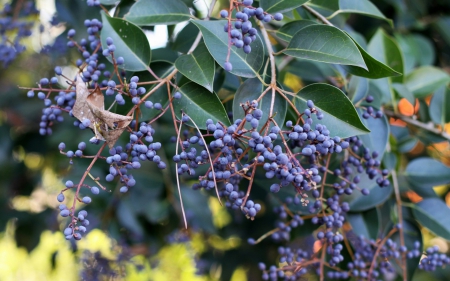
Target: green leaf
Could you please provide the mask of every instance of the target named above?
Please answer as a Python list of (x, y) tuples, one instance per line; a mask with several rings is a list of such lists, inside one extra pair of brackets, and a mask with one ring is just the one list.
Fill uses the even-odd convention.
[[(245, 115), (243, 110), (240, 104), (245, 103), (249, 101), (257, 100), (263, 92), (266, 89), (259, 79), (255, 78), (246, 80), (244, 83), (243, 82), (236, 92), (233, 102), (233, 114), (234, 118), (239, 119), (244, 119)], [(284, 122), (287, 110), (287, 101), (277, 92), (274, 93), (274, 98), (272, 115), (274, 115), (274, 119), (280, 127), (284, 124)], [(262, 110), (264, 114), (259, 121), (259, 125), (258, 130), (262, 128), (268, 119), (269, 118), (270, 108), (272, 101), (272, 92), (270, 89), (258, 103), (258, 108)], [(250, 126), (245, 126), (250, 129)]]
[[(389, 129), (389, 124), (387, 119), (384, 115), (380, 118), (376, 119), (372, 117), (368, 119), (362, 119), (363, 124), (368, 128), (369, 128), (371, 132), (367, 134), (359, 136), (360, 138), (366, 148), (370, 149), (371, 152), (376, 151), (379, 153), (379, 159), (382, 158), (388, 142), (390, 132)], [(358, 109), (358, 113), (362, 116), (362, 111)]]
[(379, 224), (379, 219), (378, 212), (376, 208), (371, 209), (360, 213), (355, 213), (349, 212), (346, 217), (348, 221), (352, 227), (352, 230), (356, 235), (361, 236), (361, 235), (367, 238), (376, 240), (378, 238)]
[[(115, 58), (120, 57), (124, 58), (125, 63), (118, 67), (131, 71), (139, 71), (148, 69), (151, 59), (151, 49), (147, 38), (142, 30), (137, 26), (125, 20), (117, 18), (110, 17), (102, 11), (101, 13), (102, 17), (103, 27), (101, 31), (101, 41), (103, 49), (107, 49), (106, 38), (111, 37), (117, 50), (114, 52)], [(107, 59), (111, 61), (111, 56)]]
[(276, 33), (279, 38), (287, 42), (289, 42), (292, 38), (297, 32), (305, 27), (312, 25), (317, 25), (317, 22), (316, 22), (309, 20), (300, 20), (296, 21), (290, 22), (282, 26)]
[(360, 77), (356, 76), (352, 76), (350, 79), (348, 86), (348, 96), (354, 105), (355, 104), (364, 98), (367, 94), (369, 90), (369, 84), (367, 79), (365, 78)]
[(335, 27), (323, 25), (310, 25), (305, 27), (296, 33), (291, 40), (288, 46), (283, 52), (285, 54), (303, 59), (312, 60), (329, 63), (352, 65), (358, 66), (367, 69), (363, 59), (354, 41), (344, 32)]
[(442, 163), (434, 159), (426, 157), (422, 157), (413, 160), (407, 166), (405, 171), (405, 175), (410, 183), (417, 185), (435, 186), (450, 183), (450, 168), (446, 166)]
[(155, 49), (152, 50), (152, 63), (157, 62), (168, 62), (172, 64), (176, 61), (178, 57), (178, 53), (166, 47), (165, 48), (161, 48)]
[[(379, 28), (375, 35), (371, 39), (368, 45), (368, 51), (372, 57), (381, 62), (385, 64), (395, 71), (401, 74), (404, 74), (403, 59), (402, 54), (398, 45), (393, 38), (387, 35), (383, 29)], [(394, 82), (403, 82), (404, 77), (398, 77), (390, 79)]]
[(192, 35), (195, 34), (199, 33), (199, 31), (197, 27), (191, 22), (189, 22), (176, 36), (175, 40), (171, 45), (172, 48), (176, 51), (186, 54), (189, 50), (193, 44), (196, 38), (197, 37)]
[(370, 132), (363, 124), (354, 106), (345, 94), (339, 89), (333, 86), (326, 84), (318, 83), (316, 84), (312, 84), (305, 87), (296, 94), (294, 101), (297, 109), (302, 113), (307, 107), (306, 103), (308, 99), (313, 101), (316, 109), (320, 110), (324, 116), (322, 120), (317, 120), (316, 115), (312, 116), (314, 124), (320, 123), (326, 126), (329, 131), (331, 136), (338, 136), (342, 138), (364, 134)]
[[(182, 111), (191, 117), (200, 129), (206, 129), (206, 123), (207, 119), (211, 119), (215, 122), (219, 121), (228, 126), (230, 123), (228, 116), (220, 100), (215, 93), (210, 93), (209, 91), (193, 82), (186, 83), (178, 90), (182, 95), (182, 97), (173, 101), (174, 108), (176, 116), (181, 119)], [(187, 125), (193, 126), (191, 122), (188, 122)]]
[(113, 5), (118, 1), (116, 0), (100, 0), (100, 3), (104, 5)]
[(440, 87), (434, 94), (431, 100), (429, 108), (431, 118), (435, 123), (440, 124), (443, 128), (446, 123), (450, 122), (450, 89), (446, 87)]
[(370, 191), (370, 195), (362, 195), (360, 191), (354, 190), (352, 194), (344, 199), (349, 203), (350, 208), (353, 212), (357, 212), (366, 211), (382, 204), (392, 195), (393, 189), (391, 185), (386, 187), (380, 188), (374, 179), (370, 179), (365, 172), (360, 175), (361, 179), (357, 185), (359, 189), (365, 188)]
[[(231, 46), (229, 62), (233, 65), (231, 73), (235, 74), (235, 75), (249, 78), (256, 77), (264, 62), (264, 46), (258, 34), (257, 39), (251, 44), (252, 52), (249, 54), (245, 54), (243, 50)], [(206, 21), (197, 20), (192, 21), (200, 30), (202, 32), (205, 43), (210, 53), (220, 66), (223, 68), (228, 52), (228, 36), (223, 27), (228, 22), (224, 20), (216, 21)]]
[(450, 210), (443, 200), (436, 198), (426, 198), (421, 201), (415, 205), (411, 204), (413, 206), (412, 211), (414, 216), (420, 224), (428, 229), (432, 232), (441, 237), (445, 239), (450, 240)]
[(363, 58), (368, 70), (357, 66), (353, 66), (349, 65), (343, 67), (349, 72), (354, 75), (373, 79), (377, 79), (386, 77), (395, 76), (401, 76), (402, 74), (396, 71), (390, 67), (374, 58), (361, 47), (357, 42), (358, 41), (353, 40), (361, 54)]
[(414, 96), (405, 85), (398, 83), (394, 83), (393, 82), (392, 87), (399, 96), (406, 99), (413, 105), (415, 104), (415, 100), (416, 100)]
[(312, 0), (306, 5), (316, 7), (333, 11), (339, 10), (339, 0)]
[(424, 97), (432, 93), (441, 87), (448, 84), (450, 81), (450, 77), (447, 73), (440, 69), (432, 66), (424, 66), (416, 69), (406, 76), (405, 80), (405, 84), (408, 89), (413, 93), (415, 97), (419, 98)]
[(180, 0), (138, 0), (131, 8), (128, 14), (124, 15), (126, 19), (138, 25), (152, 26), (153, 25), (164, 24), (168, 25), (177, 23), (189, 20), (190, 14), (188, 7)]
[(333, 65), (319, 62), (306, 60), (296, 59), (291, 62), (284, 70), (291, 73), (296, 75), (305, 81), (319, 82), (326, 81), (328, 77), (332, 77), (337, 76), (336, 70)]
[(351, 0), (338, 0), (339, 9), (337, 10), (330, 16), (327, 18), (331, 18), (341, 13), (354, 13), (376, 18), (381, 19), (387, 21), (393, 28), (393, 22), (389, 19), (384, 16), (374, 4), (367, 0), (357, 0), (359, 1)]
[(264, 10), (264, 11), (268, 13), (273, 13), (271, 14), (278, 12), (283, 13), (294, 9), (309, 1), (310, 0), (260, 0), (260, 5)]
[(183, 55), (178, 58), (175, 63), (176, 68), (185, 76), (189, 79), (202, 86), (209, 90), (211, 92), (213, 92), (213, 83), (215, 71), (215, 63), (213, 58), (212, 58), (205, 45), (203, 44), (199, 44), (192, 54), (187, 55)]

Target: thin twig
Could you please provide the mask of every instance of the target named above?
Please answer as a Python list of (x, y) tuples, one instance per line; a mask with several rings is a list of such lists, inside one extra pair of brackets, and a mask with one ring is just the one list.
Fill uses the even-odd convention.
[(312, 8), (306, 5), (302, 5), (302, 7), (313, 15), (324, 23), (330, 26), (334, 26), (331, 22), (319, 13)]

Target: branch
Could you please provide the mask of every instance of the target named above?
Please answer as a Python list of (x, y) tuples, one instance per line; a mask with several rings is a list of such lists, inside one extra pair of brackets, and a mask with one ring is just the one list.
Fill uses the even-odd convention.
[(387, 116), (395, 118), (417, 127), (428, 131), (441, 136), (449, 141), (450, 141), (450, 135), (446, 132), (435, 127), (433, 123), (424, 123), (406, 116), (399, 114), (395, 113), (392, 111), (388, 110), (384, 110), (384, 112)]
[(306, 5), (302, 5), (302, 7), (313, 15), (324, 23), (330, 26), (335, 26), (332, 23), (319, 13), (312, 8)]

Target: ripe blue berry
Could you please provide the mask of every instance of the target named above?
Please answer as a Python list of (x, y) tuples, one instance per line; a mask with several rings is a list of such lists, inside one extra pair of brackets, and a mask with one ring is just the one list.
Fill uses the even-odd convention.
[(277, 21), (281, 21), (283, 19), (283, 15), (281, 13), (277, 13), (274, 15), (274, 19)]
[(99, 194), (100, 191), (98, 187), (94, 186), (91, 187), (91, 192), (96, 195)]
[(57, 199), (59, 202), (63, 202), (65, 198), (64, 194), (63, 193), (59, 193), (61, 194), (58, 194)]
[(229, 62), (225, 62), (224, 67), (225, 70), (229, 72), (232, 70), (232, 64)]
[(220, 15), (223, 19), (224, 18), (228, 17), (228, 11), (226, 10), (221, 10)]
[(83, 196), (82, 202), (86, 204), (92, 203), (90, 202), (92, 201), (90, 197), (86, 196), (84, 198)]

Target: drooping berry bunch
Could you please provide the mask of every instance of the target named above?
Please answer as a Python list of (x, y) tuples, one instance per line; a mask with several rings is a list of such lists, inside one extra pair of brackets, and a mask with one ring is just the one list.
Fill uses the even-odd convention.
[(25, 47), (21, 41), (32, 34), (32, 28), (34, 24), (33, 17), (39, 15), (39, 11), (36, 9), (34, 1), (20, 1), (13, 6), (7, 2), (3, 7), (3, 9), (0, 13), (0, 34), (1, 38), (0, 47), (0, 60), (5, 68), (17, 57), (17, 55), (25, 51)]
[[(245, 54), (249, 54), (251, 51), (251, 43), (256, 40), (257, 33), (257, 29), (252, 26), (251, 18), (267, 23), (274, 19), (280, 22), (283, 18), (283, 14), (279, 13), (272, 15), (266, 12), (260, 7), (252, 7), (253, 0), (243, 0), (242, 2), (232, 1), (232, 10), (222, 10), (219, 15), (223, 18), (227, 18), (228, 22), (224, 26), (224, 31), (228, 33), (230, 49), (232, 44), (237, 48), (242, 48)], [(229, 61), (229, 54), (228, 54), (224, 67), (226, 71), (232, 71), (232, 65)], [(236, 9), (235, 19), (231, 19), (231, 13)]]

